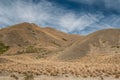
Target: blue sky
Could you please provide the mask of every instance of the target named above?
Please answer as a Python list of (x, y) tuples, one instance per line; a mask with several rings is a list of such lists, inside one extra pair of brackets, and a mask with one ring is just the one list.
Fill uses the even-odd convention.
[(72, 33), (84, 35), (88, 34), (97, 30), (109, 28), (120, 28), (120, 0), (0, 0), (0, 28), (20, 23), (25, 22), (35, 23), (42, 27), (52, 27), (57, 29), (68, 33)]

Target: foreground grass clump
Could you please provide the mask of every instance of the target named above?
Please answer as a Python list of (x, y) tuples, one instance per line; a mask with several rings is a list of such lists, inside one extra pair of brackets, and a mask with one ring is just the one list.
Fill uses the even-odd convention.
[(9, 46), (5, 46), (5, 44), (1, 42), (0, 43), (0, 54), (2, 54), (8, 50), (9, 48)]
[(17, 76), (14, 74), (13, 74), (9, 76), (11, 77), (11, 78), (15, 80), (18, 80), (19, 79), (18, 76)]
[[(92, 64), (86, 64), (75, 62), (76, 63), (68, 62), (69, 63), (65, 62), (56, 62), (44, 61), (46, 62), (33, 63), (27, 64), (29, 63), (25, 64), (21, 64), (23, 63), (19, 64), (14, 63), (12, 64), (0, 64), (0, 70), (11, 72), (26, 73), (31, 73), (35, 75), (45, 75), (52, 76), (67, 75), (71, 75), (79, 77), (87, 78), (88, 77), (98, 77), (102, 76), (105, 77), (103, 76), (107, 77), (112, 76), (115, 78), (119, 78), (120, 76), (120, 64), (96, 64), (98, 63)], [(25, 74), (25, 80), (34, 79), (34, 76), (30, 74)], [(102, 77), (100, 78), (102, 79)]]
[(34, 78), (33, 74), (29, 73), (25, 73), (24, 75), (24, 77), (25, 75), (24, 80), (34, 80)]

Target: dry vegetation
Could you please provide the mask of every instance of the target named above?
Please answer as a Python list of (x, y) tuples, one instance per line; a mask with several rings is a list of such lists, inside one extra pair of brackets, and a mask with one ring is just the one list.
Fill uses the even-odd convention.
[[(120, 63), (116, 64), (117, 63), (90, 63), (86, 62), (88, 63), (80, 62), (59, 62), (51, 61), (41, 60), (37, 59), (32, 61), (25, 61), (25, 60), (21, 58), (21, 62), (16, 60), (16, 61), (9, 63), (5, 63), (7, 62), (0, 63), (0, 72), (4, 72), (6, 71), (12, 73), (16, 72), (22, 74), (26, 74), (28, 73), (36, 75), (40, 75), (55, 76), (65, 75), (67, 77), (68, 75), (72, 75), (77, 77), (81, 77), (85, 78), (90, 77), (103, 77), (101, 76), (110, 77), (119, 78), (120, 76)], [(26, 78), (30, 76), (28, 74), (28, 76)], [(8, 60), (10, 59), (9, 57)]]

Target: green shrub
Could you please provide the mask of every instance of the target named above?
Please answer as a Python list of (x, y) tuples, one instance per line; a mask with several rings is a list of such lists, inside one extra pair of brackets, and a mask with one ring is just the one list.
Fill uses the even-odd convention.
[(33, 46), (28, 46), (26, 49), (26, 53), (34, 53), (35, 51)]
[(62, 39), (62, 40), (67, 41), (67, 39), (63, 38)]
[(118, 45), (114, 45), (116, 46), (111, 46), (111, 48), (120, 48), (120, 46)]
[(27, 53), (35, 53), (44, 52), (46, 51), (42, 48), (36, 48), (33, 46), (28, 46), (25, 51)]
[(50, 42), (57, 46), (61, 47), (62, 46), (54, 41), (52, 41)]
[(0, 54), (2, 54), (8, 50), (9, 48), (9, 46), (5, 46), (4, 43), (0, 42)]
[(24, 52), (24, 50), (20, 51), (17, 51), (17, 54), (23, 54)]

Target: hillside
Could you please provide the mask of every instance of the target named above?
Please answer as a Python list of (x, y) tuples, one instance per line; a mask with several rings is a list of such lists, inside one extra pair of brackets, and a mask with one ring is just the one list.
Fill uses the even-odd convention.
[[(10, 55), (10, 54), (14, 54), (27, 53), (27, 52), (30, 53), (36, 53), (47, 52), (45, 53), (49, 52), (61, 50), (70, 45), (80, 37), (75, 35), (70, 35), (59, 31), (52, 28), (42, 28), (33, 23), (28, 23), (24, 22), (26, 23), (22, 23), (7, 27), (8, 28), (4, 28), (0, 30), (0, 41), (6, 45), (7, 46), (9, 46), (9, 50), (6, 52), (4, 53)], [(72, 38), (74, 37), (75, 39)]]
[(84, 37), (84, 39), (76, 41), (73, 45), (67, 48), (60, 54), (59, 53), (57, 59), (62, 60), (73, 60), (78, 59), (85, 56), (89, 54), (99, 54), (97, 55), (102, 54), (100, 55), (105, 54), (119, 54), (120, 52), (120, 29), (107, 29), (103, 30), (97, 31), (88, 35)]
[[(33, 56), (37, 55), (36, 56), (40, 55), (40, 57), (43, 56), (41, 57), (45, 56), (49, 59), (56, 60), (64, 61), (65, 60), (71, 61), (73, 60), (77, 60), (89, 54), (115, 54), (120, 53), (120, 29), (106, 29), (97, 31), (90, 34), (86, 36), (82, 36), (73, 34), (68, 34), (57, 30), (49, 27), (42, 28), (33, 23), (28, 23), (24, 22), (26, 23), (22, 23), (7, 27), (0, 30), (0, 41), (3, 45), (2, 47), (4, 48), (1, 53), (4, 55), (18, 54), (29, 53), (35, 53)], [(48, 55), (50, 56), (48, 57), (47, 57)]]
[(93, 54), (97, 55), (112, 54), (116, 54), (120, 53), (120, 29), (106, 29), (97, 31), (90, 34), (86, 36), (82, 36), (73, 34), (68, 34), (57, 30), (49, 27), (42, 28), (33, 23), (28, 23), (24, 22), (26, 23), (22, 23), (7, 27), (0, 30), (0, 37), (1, 49), (1, 54), (6, 55), (21, 54), (34, 53), (33, 56), (45, 57), (50, 60), (71, 61), (82, 59), (85, 59), (82, 57), (85, 57), (90, 58)]

